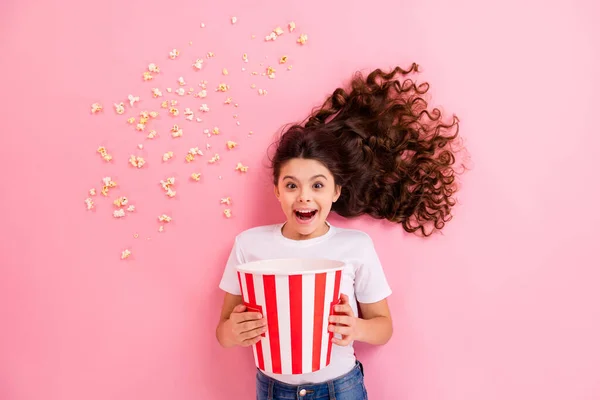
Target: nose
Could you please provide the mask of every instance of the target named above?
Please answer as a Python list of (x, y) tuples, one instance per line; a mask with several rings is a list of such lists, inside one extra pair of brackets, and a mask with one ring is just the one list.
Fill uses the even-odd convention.
[(310, 191), (306, 189), (305, 189), (301, 191), (298, 198), (298, 201), (302, 203), (307, 203), (311, 202), (311, 198)]

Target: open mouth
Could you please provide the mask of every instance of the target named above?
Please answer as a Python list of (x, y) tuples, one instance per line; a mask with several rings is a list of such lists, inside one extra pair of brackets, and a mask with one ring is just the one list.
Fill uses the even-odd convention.
[(298, 220), (302, 221), (303, 222), (307, 222), (311, 220), (316, 214), (318, 210), (295, 210), (294, 212)]

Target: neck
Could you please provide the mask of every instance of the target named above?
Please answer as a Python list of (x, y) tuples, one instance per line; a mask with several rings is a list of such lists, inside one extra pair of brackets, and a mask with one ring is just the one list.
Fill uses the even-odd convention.
[(316, 238), (325, 235), (329, 231), (330, 227), (325, 221), (321, 226), (311, 233), (306, 235), (300, 233), (296, 231), (293, 231), (289, 224), (286, 222), (283, 226), (281, 232), (283, 236), (289, 239), (296, 240), (306, 240)]

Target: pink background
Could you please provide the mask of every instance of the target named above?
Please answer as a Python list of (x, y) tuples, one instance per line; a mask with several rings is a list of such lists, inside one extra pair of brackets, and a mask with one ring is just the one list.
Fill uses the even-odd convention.
[[(419, 63), (432, 88), (433, 103), (462, 118), (461, 129), (472, 156), (473, 170), (464, 177), (459, 206), (444, 235), (426, 241), (404, 234), (400, 227), (364, 219), (332, 222), (365, 230), (373, 237), (395, 293), (390, 299), (396, 333), (385, 347), (358, 346), (359, 355), (365, 364), (370, 398), (423, 400), (600, 399), (600, 271), (593, 245), (598, 246), (597, 177), (600, 50), (597, 1), (463, 1), (377, 2), (319, 1), (288, 2), (228, 1), (216, 7), (207, 1), (8, 1), (0, 5), (1, 156), (3, 221), (0, 260), (0, 397), (4, 400), (39, 399), (254, 399), (253, 362), (250, 349), (220, 349), (213, 334), (223, 296), (216, 286), (235, 234), (248, 227), (282, 219), (271, 191), (264, 155), (273, 135), (283, 124), (301, 119), (356, 70)], [(179, 119), (185, 137), (172, 140), (167, 131), (173, 121), (164, 112), (154, 126), (163, 135), (151, 142), (116, 115), (111, 105), (134, 93), (143, 99), (129, 113), (160, 108), (150, 97), (150, 87), (176, 87), (179, 75), (198, 88), (199, 79), (208, 79), (210, 111), (200, 124)], [(98, 190), (103, 176), (111, 176), (119, 185), (107, 198), (96, 197), (96, 211), (86, 212), (84, 201), (91, 186)], [(182, 161), (188, 148), (206, 145), (207, 139), (221, 155), (220, 165), (207, 165), (209, 154), (189, 165)], [(118, 195), (126, 195), (138, 210), (122, 220), (113, 219), (111, 201)], [(287, 53), (292, 72), (276, 65), (278, 77), (250, 76)], [(270, 30), (293, 19), (299, 28), (271, 43), (263, 40)], [(158, 181), (172, 175), (178, 178), (176, 199), (165, 198)], [(213, 92), (219, 81), (226, 81), (239, 108), (221, 104), (225, 94)], [(193, 72), (190, 62), (210, 50), (216, 54), (203, 71)], [(142, 82), (141, 75), (150, 61), (163, 68), (153, 82)], [(130, 154), (143, 155), (149, 164), (140, 171), (126, 164)], [(232, 196), (232, 219), (223, 218), (220, 197)], [(157, 215), (170, 214), (174, 220), (159, 234)], [(102, 144), (115, 159), (107, 165), (95, 151)], [(106, 106), (103, 114), (90, 115), (90, 105), (98, 100)], [(220, 126), (222, 135), (208, 139), (201, 129)], [(202, 101), (188, 96), (180, 104), (197, 109)], [(239, 160), (251, 168), (245, 176), (233, 170)], [(309, 42), (303, 47), (294, 42), (299, 33), (308, 33)], [(186, 179), (194, 169), (204, 174), (197, 184)], [(172, 47), (182, 50), (179, 61), (166, 58)], [(169, 164), (159, 160), (168, 149), (177, 155)], [(262, 97), (249, 87), (254, 82), (269, 93)], [(124, 247), (133, 250), (130, 260), (119, 260)], [(224, 148), (226, 139), (240, 144), (231, 152)], [(218, 74), (223, 66), (231, 72), (227, 78)], [(236, 26), (228, 22), (231, 15), (239, 17)], [(241, 62), (245, 51), (251, 62)]]

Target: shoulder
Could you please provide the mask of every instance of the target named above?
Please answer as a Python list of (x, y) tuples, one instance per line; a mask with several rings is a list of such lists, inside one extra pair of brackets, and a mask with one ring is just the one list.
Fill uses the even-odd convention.
[(354, 244), (367, 245), (373, 245), (373, 241), (369, 234), (363, 231), (355, 229), (351, 229), (335, 227), (336, 231), (335, 235), (336, 239), (340, 240)]
[(272, 239), (275, 231), (280, 224), (274, 224), (270, 225), (264, 225), (250, 228), (243, 231), (238, 234), (235, 239), (238, 245), (243, 245), (251, 243), (258, 241), (268, 240)]

